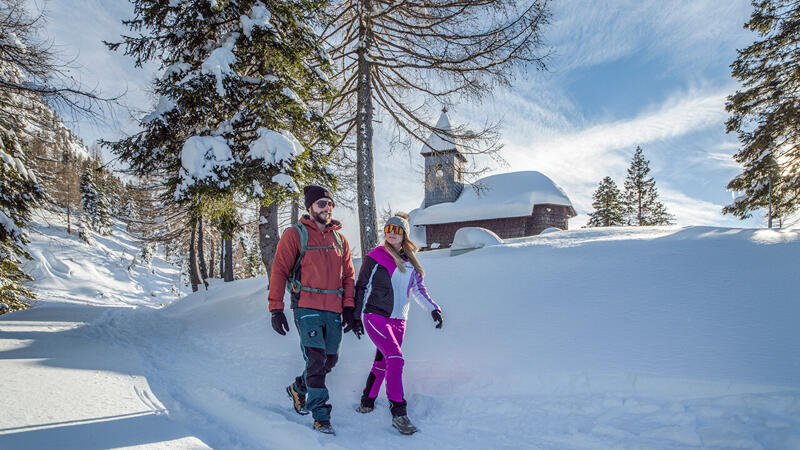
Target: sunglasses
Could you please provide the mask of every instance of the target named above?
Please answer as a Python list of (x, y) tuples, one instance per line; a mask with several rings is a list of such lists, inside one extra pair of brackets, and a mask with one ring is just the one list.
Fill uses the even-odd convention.
[(384, 231), (386, 233), (402, 234), (404, 233), (403, 228), (397, 225), (389, 225), (385, 226)]
[(326, 208), (324, 207), (329, 206), (332, 208), (336, 207), (334, 201), (330, 200), (320, 200), (316, 202), (316, 205), (320, 208)]

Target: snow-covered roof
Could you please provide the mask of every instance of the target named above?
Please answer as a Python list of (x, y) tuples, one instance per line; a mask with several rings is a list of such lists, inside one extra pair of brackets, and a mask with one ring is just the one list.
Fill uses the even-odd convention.
[(532, 214), (534, 205), (546, 204), (561, 205), (572, 208), (572, 204), (565, 192), (548, 177), (537, 171), (520, 171), (489, 176), (477, 181), (474, 185), (478, 186), (477, 192), (473, 185), (465, 185), (464, 189), (456, 201), (438, 204), (414, 210), (412, 216), (412, 224), (416, 226), (466, 221), (528, 216)]

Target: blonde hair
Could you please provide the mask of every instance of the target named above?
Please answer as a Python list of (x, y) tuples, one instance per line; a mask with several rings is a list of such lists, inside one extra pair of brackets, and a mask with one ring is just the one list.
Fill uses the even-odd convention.
[[(409, 261), (417, 272), (424, 277), (424, 270), (416, 257), (416, 253), (420, 248), (411, 240), (407, 233), (403, 233), (402, 249)], [(384, 239), (383, 245), (386, 250), (392, 257), (396, 264), (398, 270), (405, 274), (404, 260), (403, 259), (393, 245)], [(394, 215), (408, 221), (409, 216), (406, 213), (399, 212)]]

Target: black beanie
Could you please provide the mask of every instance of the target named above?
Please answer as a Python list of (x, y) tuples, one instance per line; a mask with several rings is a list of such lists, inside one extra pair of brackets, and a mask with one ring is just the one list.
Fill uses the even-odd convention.
[(303, 191), (305, 199), (305, 206), (306, 210), (317, 200), (324, 198), (328, 198), (333, 199), (329, 192), (325, 189), (319, 186), (313, 185), (309, 185), (304, 187)]

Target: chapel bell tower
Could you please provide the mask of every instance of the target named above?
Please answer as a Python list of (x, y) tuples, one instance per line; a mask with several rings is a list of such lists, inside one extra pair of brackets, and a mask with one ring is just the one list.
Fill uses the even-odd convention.
[(454, 202), (459, 196), (464, 188), (463, 175), (464, 166), (466, 159), (458, 149), (457, 141), (452, 135), (452, 127), (445, 107), (436, 125), (437, 131), (432, 132), (426, 142), (422, 147), (421, 153), (425, 158), (425, 192), (424, 207), (446, 202)]

